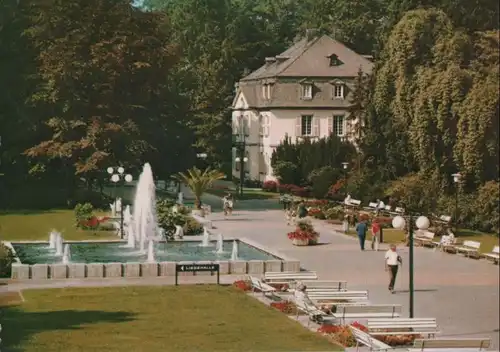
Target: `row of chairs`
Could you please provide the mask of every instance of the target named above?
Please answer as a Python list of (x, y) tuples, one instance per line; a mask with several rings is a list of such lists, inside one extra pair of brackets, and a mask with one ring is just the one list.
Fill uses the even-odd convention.
[[(293, 294), (299, 282), (306, 284), (309, 298), (319, 305), (323, 303), (329, 303), (336, 306), (335, 313), (327, 313), (317, 307), (308, 306), (301, 302), (294, 301), (297, 308), (297, 320), (299, 311), (303, 312), (310, 317), (309, 324), (311, 320), (326, 322), (339, 322), (344, 325), (347, 320), (367, 319), (368, 334), (354, 327), (350, 327), (357, 342), (357, 346), (362, 345), (366, 346), (372, 350), (382, 351), (380, 350), (395, 351), (395, 349), (376, 339), (376, 335), (393, 335), (404, 334), (427, 335), (427, 339), (416, 339), (412, 347), (397, 350), (410, 352), (419, 351), (442, 351), (446, 348), (455, 350), (458, 352), (481, 351), (490, 346), (490, 339), (434, 339), (435, 335), (440, 332), (435, 318), (407, 318), (401, 317), (403, 306), (395, 304), (371, 304), (368, 299), (368, 291), (348, 291), (347, 281), (320, 281), (316, 272), (312, 271), (301, 271), (299, 272), (266, 272), (262, 278), (249, 277), (253, 289), (261, 292), (265, 295), (271, 294), (287, 300), (293, 300)], [(276, 284), (287, 284), (288, 288), (284, 293), (271, 286)]]

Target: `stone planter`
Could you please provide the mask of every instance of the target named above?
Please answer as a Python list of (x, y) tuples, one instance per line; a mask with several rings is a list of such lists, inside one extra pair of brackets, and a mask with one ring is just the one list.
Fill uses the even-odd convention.
[(292, 244), (296, 246), (308, 246), (309, 244), (309, 240), (307, 239), (292, 239)]

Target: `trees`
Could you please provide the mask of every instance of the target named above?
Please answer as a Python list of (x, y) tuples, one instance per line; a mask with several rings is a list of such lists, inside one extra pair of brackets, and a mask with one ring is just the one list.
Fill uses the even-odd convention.
[(201, 170), (195, 167), (194, 167), (183, 173), (179, 173), (176, 178), (180, 182), (186, 184), (190, 189), (195, 197), (195, 205), (196, 209), (201, 209), (201, 198), (206, 191), (212, 187), (213, 183), (218, 180), (222, 179), (226, 176), (219, 171), (208, 168), (204, 170)]
[[(137, 160), (149, 155), (161, 145), (167, 134), (171, 137), (179, 132), (178, 118), (168, 111), (178, 103), (168, 84), (168, 72), (178, 60), (178, 51), (171, 41), (161, 14), (147, 13), (131, 8), (128, 1), (105, 0), (81, 1), (74, 0), (66, 2), (51, 1), (35, 3), (32, 9), (31, 24), (26, 32), (38, 52), (37, 63), (41, 84), (31, 98), (36, 106), (47, 110), (46, 124), (51, 132), (50, 136), (27, 150), (27, 156), (62, 160), (77, 173), (89, 176), (108, 165), (137, 165)], [(177, 142), (177, 151), (184, 147)]]
[[(319, 175), (313, 175), (312, 179), (309, 177), (314, 170), (318, 170), (329, 165), (339, 175), (342, 162), (349, 161), (355, 154), (355, 147), (349, 143), (341, 141), (339, 137), (332, 135), (327, 138), (323, 138), (313, 142), (308, 139), (293, 144), (287, 136), (272, 154), (271, 163), (275, 174), (283, 183), (306, 184)], [(324, 170), (328, 174), (331, 173), (324, 169), (321, 173), (322, 175)]]

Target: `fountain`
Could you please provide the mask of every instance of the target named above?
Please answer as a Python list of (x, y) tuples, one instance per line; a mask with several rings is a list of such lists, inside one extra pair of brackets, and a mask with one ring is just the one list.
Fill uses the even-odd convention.
[(224, 252), (223, 245), (224, 247), (224, 239), (222, 234), (220, 233), (219, 232), (217, 243), (217, 253), (220, 254)]
[(62, 263), (65, 264), (69, 263), (71, 258), (70, 247), (69, 243), (64, 245), (64, 250), (62, 259)]
[(56, 250), (55, 255), (58, 256), (62, 256), (63, 254), (63, 239), (60, 233), (57, 233), (56, 236), (55, 244), (56, 244), (55, 248)]
[(141, 252), (145, 252), (145, 246), (147, 241), (156, 237), (158, 233), (156, 217), (156, 206), (155, 185), (152, 170), (150, 164), (146, 163), (140, 176), (138, 182), (133, 207), (133, 220), (134, 226), (133, 230), (135, 238), (139, 244), (139, 248)]
[(238, 242), (235, 240), (234, 239), (233, 244), (231, 258), (232, 261), (234, 261), (238, 260)]
[(147, 261), (150, 262), (155, 262), (154, 244), (154, 242), (153, 240), (149, 240), (147, 254)]
[(210, 246), (210, 234), (205, 226), (204, 229), (202, 241), (201, 245), (202, 247), (206, 247)]
[(49, 248), (51, 249), (55, 249), (56, 247), (56, 243), (58, 235), (58, 232), (54, 230), (53, 229), (50, 233), (49, 238)]

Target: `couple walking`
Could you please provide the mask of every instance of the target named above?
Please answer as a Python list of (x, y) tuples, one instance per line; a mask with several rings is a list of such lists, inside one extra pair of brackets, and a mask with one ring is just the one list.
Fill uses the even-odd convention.
[[(368, 225), (366, 221), (367, 220), (363, 220), (356, 225), (356, 230), (358, 237), (360, 245), (361, 250), (364, 251), (365, 249), (365, 244), (366, 236), (368, 229)], [(372, 235), (371, 244), (371, 249), (377, 251), (378, 251), (378, 247), (380, 240), (380, 234), (381, 228), (379, 223), (375, 220), (373, 220), (371, 228)]]

